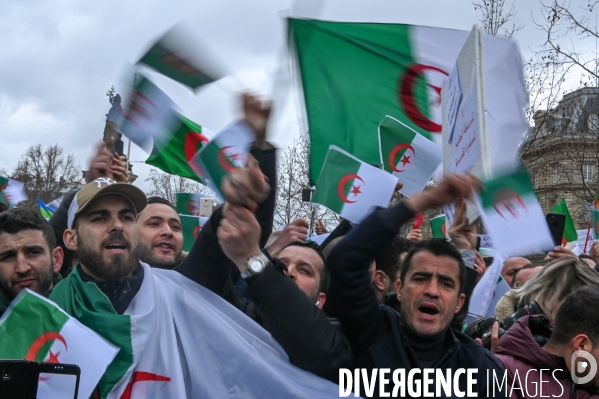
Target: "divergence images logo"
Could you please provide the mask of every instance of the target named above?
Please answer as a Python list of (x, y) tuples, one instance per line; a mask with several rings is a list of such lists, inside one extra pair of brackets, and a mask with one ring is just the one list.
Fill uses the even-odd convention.
[(575, 351), (571, 357), (570, 368), (572, 376), (572, 380), (577, 384), (581, 385), (585, 384), (589, 382), (594, 378), (597, 373), (597, 364), (593, 356), (589, 353), (585, 351)]

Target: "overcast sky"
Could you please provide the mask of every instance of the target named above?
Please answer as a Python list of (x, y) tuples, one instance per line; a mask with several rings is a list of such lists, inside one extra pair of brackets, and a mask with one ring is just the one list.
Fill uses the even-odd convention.
[[(150, 41), (182, 19), (190, 23), (235, 72), (248, 88), (264, 95), (270, 95), (283, 52), (284, 17), (294, 3), (289, 0), (215, 0), (211, 1), (159, 0), (128, 1), (118, 0), (0, 0), (0, 168), (12, 172), (20, 157), (29, 146), (40, 143), (45, 147), (57, 143), (68, 153), (74, 154), (80, 167), (85, 170), (102, 136), (106, 114), (110, 107), (105, 93), (113, 83), (119, 92), (125, 92), (125, 85), (120, 81), (125, 67), (137, 60)], [(296, 9), (304, 15), (329, 20), (349, 21), (394, 22), (469, 30), (481, 17), (469, 0), (302, 0)], [(166, 78), (152, 74), (155, 81), (180, 107), (186, 115), (215, 133), (238, 115), (238, 103), (230, 79), (200, 90), (197, 94)], [(538, 0), (517, 1), (518, 13), (514, 19), (515, 24), (526, 26), (516, 36), (524, 58), (530, 57), (531, 51), (543, 42), (543, 33), (535, 28), (531, 18), (540, 19)], [(299, 135), (300, 127), (293, 98), (281, 110), (271, 132), (273, 141), (283, 146)], [(138, 183), (145, 191), (149, 188), (145, 180), (151, 167), (135, 162), (133, 171), (140, 176)], [(148, 156), (141, 150), (132, 145), (131, 161), (144, 161)], [(572, 7), (587, 5), (586, 0), (573, 0)]]

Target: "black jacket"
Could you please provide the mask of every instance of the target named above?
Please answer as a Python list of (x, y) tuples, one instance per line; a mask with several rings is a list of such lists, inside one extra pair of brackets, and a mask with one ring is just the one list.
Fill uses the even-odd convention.
[[(378, 304), (370, 283), (368, 268), (377, 253), (389, 245), (401, 226), (414, 215), (403, 203), (399, 205), (389, 209), (378, 209), (335, 246), (328, 259), (331, 281), (327, 296), (351, 343), (355, 354), (355, 364), (357, 368), (365, 368), (370, 371), (375, 368), (406, 369), (406, 374), (413, 368), (421, 368), (406, 336), (398, 313), (389, 307)], [(448, 328), (446, 335), (449, 349), (436, 364), (435, 368), (443, 369), (474, 368), (479, 369), (477, 377), (479, 397), (486, 397), (486, 370), (495, 370), (497, 374), (504, 372), (501, 364), (493, 355), (466, 335)], [(466, 379), (460, 379), (460, 385), (463, 390), (466, 385)], [(378, 397), (379, 390), (377, 386), (374, 397)], [(363, 387), (360, 393), (364, 395)]]
[[(181, 272), (222, 297), (238, 308), (268, 331), (278, 341), (289, 356), (290, 362), (303, 369), (333, 381), (338, 380), (339, 368), (349, 368), (353, 366), (353, 356), (350, 343), (339, 327), (317, 308), (290, 278), (286, 277), (283, 271), (287, 267), (275, 258), (261, 274), (247, 279), (246, 298), (238, 298), (229, 270), (236, 267), (234, 263), (228, 259), (219, 246), (216, 231), (222, 218), (222, 209), (217, 209), (199, 234), (196, 242), (182, 268)], [(197, 246), (201, 248), (201, 252), (195, 250)]]

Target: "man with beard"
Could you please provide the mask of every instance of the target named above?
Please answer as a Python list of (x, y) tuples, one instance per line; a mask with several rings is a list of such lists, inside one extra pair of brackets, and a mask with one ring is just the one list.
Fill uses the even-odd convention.
[[(138, 260), (138, 228), (136, 219), (148, 202), (140, 188), (101, 177), (82, 188), (75, 196), (68, 213), (68, 228), (64, 234), (64, 241), (68, 248), (77, 252), (80, 262), (66, 279), (54, 289), (50, 297), (57, 305), (120, 349), (101, 379), (96, 394), (100, 397), (161, 398), (227, 397), (232, 395), (247, 398), (280, 397), (286, 394), (296, 397), (336, 398), (337, 386), (292, 366), (281, 348), (268, 333), (236, 309), (208, 290), (174, 271), (152, 268)], [(262, 187), (267, 185), (265, 177), (257, 172), (253, 170)]]
[(49, 223), (37, 212), (22, 208), (15, 208), (0, 213), (0, 317), (13, 299), (25, 288), (41, 294), (47, 296), (56, 283), (62, 279), (59, 273), (63, 260), (63, 253), (61, 248), (56, 246), (54, 233)]
[(174, 207), (169, 201), (159, 197), (150, 197), (147, 202), (148, 204), (144, 210), (140, 212), (137, 222), (139, 234), (139, 252), (141, 261), (147, 263), (152, 267), (164, 269), (177, 270), (181, 263), (183, 246), (183, 237), (181, 220)]

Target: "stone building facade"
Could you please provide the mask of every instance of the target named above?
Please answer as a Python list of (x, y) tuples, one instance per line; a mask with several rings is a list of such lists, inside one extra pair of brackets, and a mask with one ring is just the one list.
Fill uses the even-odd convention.
[(534, 115), (534, 133), (528, 143), (523, 144), (522, 158), (530, 173), (531, 179), (544, 212), (547, 213), (561, 198), (565, 199), (577, 229), (583, 229), (588, 226), (590, 214), (589, 209), (592, 205), (599, 186), (599, 88), (582, 88), (564, 96), (555, 109), (538, 111)]

